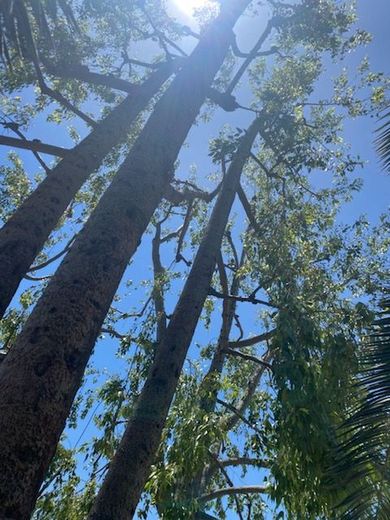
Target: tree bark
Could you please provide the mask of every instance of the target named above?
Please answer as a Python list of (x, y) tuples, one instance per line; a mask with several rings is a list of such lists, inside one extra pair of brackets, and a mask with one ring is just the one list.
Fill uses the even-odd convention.
[[(135, 119), (157, 93), (172, 73), (173, 65), (166, 62), (141, 85), (133, 85), (133, 92), (104, 119), (97, 126), (94, 130), (73, 149), (65, 152), (64, 157), (32, 194), (28, 197), (10, 218), (0, 231), (0, 319), (10, 303), (21, 281), (69, 204), (91, 173), (100, 166), (105, 156), (118, 144), (125, 139)], [(44, 151), (36, 146), (37, 151)]]
[(1, 473), (0, 478), (0, 517), (21, 520), (29, 518), (40, 486), (54, 452), (95, 342), (116, 290), (129, 260), (137, 248), (153, 213), (160, 201), (170, 180), (178, 153), (202, 105), (212, 81), (223, 62), (233, 36), (232, 29), (236, 21), (251, 0), (234, 0), (228, 4), (207, 31), (182, 69), (158, 103), (129, 155), (49, 284), (33, 311), (22, 332), (0, 367), (0, 393), (2, 400), (2, 412), (0, 416)]
[(157, 349), (156, 355), (148, 376), (118, 449), (112, 461), (88, 520), (130, 520), (133, 516), (160, 442), (161, 435), (176, 388), (183, 364), (208, 292), (221, 242), (238, 186), (241, 173), (258, 130), (257, 119), (249, 129), (230, 167), (213, 211), (204, 237), (199, 248), (189, 275), (163, 339)]

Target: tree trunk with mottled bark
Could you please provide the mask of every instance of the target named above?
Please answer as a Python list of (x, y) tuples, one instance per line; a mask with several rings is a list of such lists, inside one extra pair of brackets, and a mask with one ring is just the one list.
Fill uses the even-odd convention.
[(182, 145), (203, 103), (213, 79), (223, 62), (233, 37), (232, 27), (251, 0), (234, 0), (228, 4), (203, 36), (198, 45), (155, 108), (131, 152), (47, 287), (28, 320), (22, 332), (0, 366), (0, 392), (2, 403), (0, 418), (1, 471), (0, 476), (0, 518), (24, 520), (30, 517), (39, 488), (52, 458), (88, 361), (110, 304), (129, 260), (139, 245), (142, 236), (171, 179), (175, 161)]
[(10, 303), (21, 281), (66, 209), (73, 199), (77, 192), (88, 178), (101, 164), (106, 155), (127, 136), (136, 118), (158, 92), (172, 73), (175, 64), (165, 63), (142, 84), (132, 86), (132, 93), (103, 120), (99, 123), (95, 129), (73, 149), (67, 152), (65, 156), (38, 187), (22, 204), (9, 219), (0, 231), (0, 319)]
[(240, 176), (258, 130), (258, 121), (255, 121), (247, 132), (231, 164), (214, 208), (204, 237), (199, 248), (189, 275), (163, 339), (157, 348), (157, 352), (145, 384), (140, 395), (117, 452), (111, 464), (88, 520), (130, 520), (134, 514), (161, 439), (162, 432), (171, 403), (175, 393), (180, 373), (206, 298), (207, 297), (223, 235), (239, 183)]

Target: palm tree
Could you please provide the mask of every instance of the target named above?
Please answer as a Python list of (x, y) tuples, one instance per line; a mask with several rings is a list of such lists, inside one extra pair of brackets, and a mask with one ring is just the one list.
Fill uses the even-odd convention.
[[(386, 297), (381, 303), (378, 318), (373, 323), (370, 333), (364, 342), (364, 346), (359, 380), (355, 388), (358, 402), (350, 416), (341, 427), (339, 434), (342, 440), (336, 451), (336, 464), (329, 470), (331, 483), (338, 489), (342, 488), (346, 489), (346, 496), (336, 507), (339, 520), (384, 520), (390, 518), (390, 297)], [(390, 129), (387, 129), (387, 150), (390, 154)], [(387, 162), (390, 166), (390, 156)]]
[(375, 141), (377, 151), (383, 163), (385, 169), (390, 173), (390, 109), (380, 118), (384, 122), (377, 131), (379, 134)]

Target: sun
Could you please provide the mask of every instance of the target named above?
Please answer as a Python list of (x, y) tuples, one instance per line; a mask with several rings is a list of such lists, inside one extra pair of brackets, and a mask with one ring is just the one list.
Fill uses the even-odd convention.
[(179, 9), (184, 13), (189, 16), (193, 15), (195, 10), (204, 7), (212, 6), (214, 4), (215, 6), (215, 1), (211, 0), (174, 0), (174, 2)]

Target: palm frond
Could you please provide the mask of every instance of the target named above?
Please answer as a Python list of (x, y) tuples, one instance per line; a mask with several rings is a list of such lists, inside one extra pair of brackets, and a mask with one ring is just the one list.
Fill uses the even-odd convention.
[(339, 432), (340, 442), (335, 454), (335, 464), (329, 469), (328, 480), (334, 489), (340, 489), (345, 498), (335, 508), (341, 520), (380, 520), (390, 518), (390, 298), (386, 298), (381, 304), (382, 310), (374, 323), (370, 334), (366, 340), (362, 363), (361, 377), (355, 388), (358, 402), (350, 417), (342, 425)]
[(375, 140), (376, 149), (382, 161), (384, 168), (390, 173), (390, 109), (380, 118), (384, 122), (377, 131), (379, 135)]

